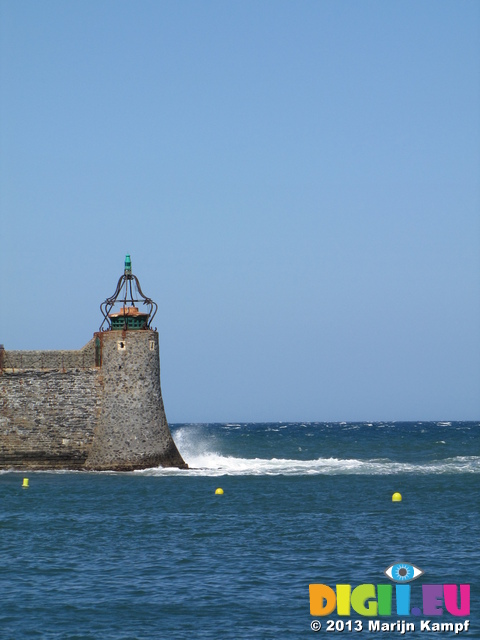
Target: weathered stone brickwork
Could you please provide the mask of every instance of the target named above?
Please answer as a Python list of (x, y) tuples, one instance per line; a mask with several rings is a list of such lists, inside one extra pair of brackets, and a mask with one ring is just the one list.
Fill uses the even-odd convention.
[(22, 351), (16, 350), (8, 351), (4, 351), (2, 366), (0, 368), (6, 371), (14, 369), (27, 370), (42, 370), (49, 369), (62, 371), (68, 369), (87, 369), (94, 366), (94, 340), (92, 339), (81, 350), (70, 350), (58, 351), (54, 350), (34, 351)]
[(0, 351), (0, 468), (120, 470), (129, 470), (158, 466), (186, 466), (172, 439), (164, 411), (160, 382), (158, 334), (153, 330), (115, 331), (99, 333), (79, 351)]

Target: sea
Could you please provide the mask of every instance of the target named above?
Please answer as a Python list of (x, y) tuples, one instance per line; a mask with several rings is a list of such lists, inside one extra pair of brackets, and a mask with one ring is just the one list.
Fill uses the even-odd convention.
[[(0, 473), (0, 639), (91, 640), (289, 639), (342, 638), (480, 638), (480, 422), (399, 422), (277, 423), (181, 424), (171, 426), (172, 435), (190, 470), (156, 468), (132, 473), (58, 472)], [(310, 585), (322, 585), (336, 593), (336, 585), (350, 585), (352, 591), (370, 584), (374, 590), (362, 606), (374, 606), (377, 585), (392, 585), (391, 615), (364, 615), (352, 606), (349, 615), (339, 615), (335, 607), (323, 616), (310, 611)], [(418, 576), (409, 585), (409, 613), (398, 614), (391, 566), (405, 565)], [(457, 585), (457, 616), (445, 608), (443, 585)], [(460, 585), (470, 585), (470, 596), (461, 595)], [(396, 492), (403, 499), (391, 501)]]

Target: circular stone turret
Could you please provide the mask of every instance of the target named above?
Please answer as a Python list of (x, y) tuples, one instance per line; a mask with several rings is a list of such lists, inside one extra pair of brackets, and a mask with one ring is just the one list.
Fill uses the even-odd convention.
[(166, 417), (161, 392), (158, 334), (155, 330), (136, 330), (99, 332), (95, 334), (95, 343), (100, 342), (100, 384), (102, 389), (98, 420), (94, 433), (93, 442), (84, 467), (90, 470), (109, 470), (126, 471), (160, 466), (187, 468), (171, 436)]

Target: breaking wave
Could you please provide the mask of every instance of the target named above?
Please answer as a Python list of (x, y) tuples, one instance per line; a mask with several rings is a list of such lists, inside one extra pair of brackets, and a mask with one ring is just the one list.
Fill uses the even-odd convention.
[(270, 476), (281, 475), (291, 476), (310, 475), (341, 475), (350, 474), (354, 475), (439, 474), (480, 473), (480, 456), (460, 456), (417, 464), (404, 462), (392, 461), (388, 459), (344, 459), (332, 457), (307, 460), (278, 458), (250, 458), (224, 455), (213, 449), (213, 441), (203, 438), (200, 433), (195, 433), (188, 429), (178, 429), (174, 435), (175, 441), (189, 467), (188, 471), (174, 468), (157, 468), (134, 472), (149, 475), (182, 475), (211, 476), (236, 475)]

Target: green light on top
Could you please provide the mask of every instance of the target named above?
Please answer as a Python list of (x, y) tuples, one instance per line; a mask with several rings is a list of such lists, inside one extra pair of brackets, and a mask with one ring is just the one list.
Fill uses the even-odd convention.
[(125, 258), (125, 272), (124, 270), (125, 275), (127, 274), (131, 274), (132, 272), (132, 266), (131, 259), (129, 254), (127, 254)]

